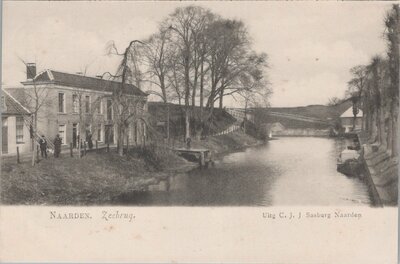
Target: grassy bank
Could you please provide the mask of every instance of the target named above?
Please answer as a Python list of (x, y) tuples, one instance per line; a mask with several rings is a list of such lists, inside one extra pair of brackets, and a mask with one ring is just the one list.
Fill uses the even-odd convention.
[[(191, 148), (206, 148), (211, 150), (215, 154), (223, 154), (227, 152), (238, 150), (243, 148), (259, 144), (262, 142), (253, 137), (246, 134), (241, 131), (234, 132), (224, 135), (209, 137), (205, 140), (197, 140), (193, 139), (191, 143)], [(185, 146), (182, 142), (179, 147), (183, 147)]]
[[(59, 159), (51, 158), (43, 160), (33, 168), (29, 162), (18, 164), (3, 161), (1, 168), (1, 200), (3, 204), (52, 204), (69, 205), (92, 204), (103, 204), (122, 193), (142, 189), (151, 184), (155, 184), (167, 174), (161, 171), (145, 159), (136, 155), (131, 155), (120, 157), (113, 151), (96, 153), (92, 152), (80, 159), (65, 154)], [(179, 157), (173, 155), (166, 158), (165, 162), (176, 167), (185, 166), (188, 162)]]
[[(64, 154), (58, 159), (51, 157), (42, 160), (33, 168), (28, 160), (19, 164), (2, 159), (1, 167), (1, 203), (6, 204), (73, 205), (105, 205), (115, 197), (127, 192), (144, 190), (150, 185), (154, 184), (174, 173), (187, 171), (197, 167), (197, 163), (187, 161), (164, 148), (149, 147), (146, 151), (138, 149), (130, 151), (128, 155), (121, 157), (113, 150), (108, 153), (104, 151), (98, 152), (91, 152), (82, 158), (74, 157)], [(219, 154), (259, 143), (260, 142), (241, 132), (212, 137), (205, 140), (192, 140), (192, 148), (207, 148), (212, 150), (214, 154)]]

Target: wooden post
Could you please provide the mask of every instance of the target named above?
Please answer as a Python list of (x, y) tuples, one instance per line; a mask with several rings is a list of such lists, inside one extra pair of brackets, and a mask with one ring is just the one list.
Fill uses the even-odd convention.
[(200, 166), (202, 169), (205, 164), (205, 159), (204, 152), (201, 151), (200, 154)]
[(107, 143), (107, 152), (109, 152), (109, 143)]
[(206, 152), (205, 157), (205, 161), (206, 159), (205, 163), (205, 167), (208, 168), (209, 166), (210, 161), (211, 163), (211, 156), (210, 152)]
[(21, 163), (20, 162), (20, 156), (19, 152), (19, 148), (17, 145), (17, 164)]
[(86, 142), (84, 142), (84, 156), (86, 156)]
[(73, 157), (73, 144), (71, 141), (70, 146), (70, 156)]
[(96, 150), (98, 150), (98, 140), (96, 140)]

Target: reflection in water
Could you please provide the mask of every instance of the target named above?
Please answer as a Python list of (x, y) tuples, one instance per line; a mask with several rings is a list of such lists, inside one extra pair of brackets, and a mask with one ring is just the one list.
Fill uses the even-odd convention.
[(141, 205), (175, 205), (218, 206), (267, 206), (278, 205), (282, 206), (291, 205), (317, 206), (330, 205), (363, 205), (371, 203), (365, 184), (357, 178), (349, 178), (336, 171), (336, 160), (340, 152), (348, 143), (343, 140), (325, 138), (290, 137), (271, 141), (262, 146), (247, 149), (246, 151), (230, 154), (217, 161), (215, 167), (204, 170), (195, 170), (187, 174), (176, 175), (156, 186), (150, 186), (149, 191), (143, 192), (126, 194), (118, 199), (117, 203)]

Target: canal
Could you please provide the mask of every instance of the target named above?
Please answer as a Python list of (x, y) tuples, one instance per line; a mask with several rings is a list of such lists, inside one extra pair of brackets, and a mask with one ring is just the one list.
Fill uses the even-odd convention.
[(351, 178), (336, 172), (336, 160), (341, 150), (349, 143), (342, 139), (321, 138), (313, 137), (283, 137), (268, 142), (264, 145), (229, 154), (216, 161), (215, 167), (204, 170), (197, 169), (188, 173), (174, 176), (156, 186), (151, 186), (148, 191), (127, 194), (118, 198), (118, 204), (165, 206), (163, 205), (182, 206), (319, 206), (340, 206), (367, 205), (371, 203), (367, 187), (363, 181), (357, 178)]

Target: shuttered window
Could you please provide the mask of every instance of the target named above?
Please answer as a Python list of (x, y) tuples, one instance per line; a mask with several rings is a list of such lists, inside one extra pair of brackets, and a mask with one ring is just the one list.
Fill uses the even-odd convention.
[(65, 100), (64, 95), (65, 97), (64, 93), (59, 93), (58, 96), (58, 109), (59, 113), (64, 113), (65, 111), (65, 102), (64, 98)]

